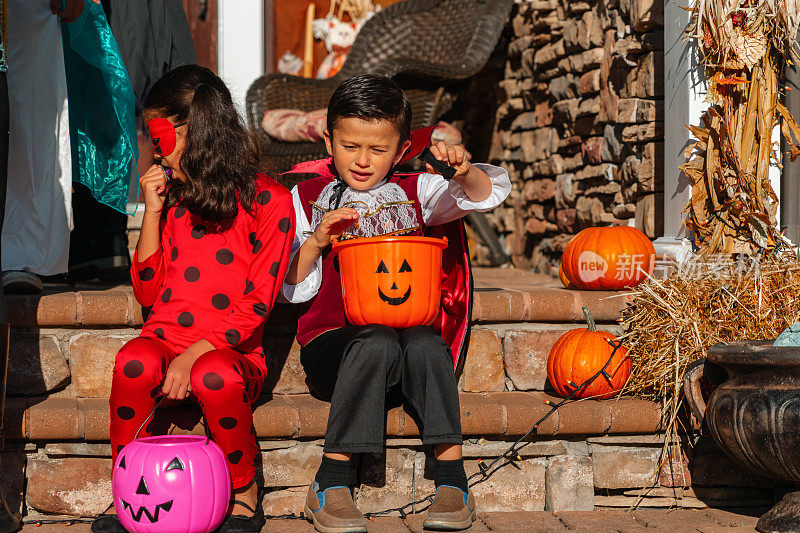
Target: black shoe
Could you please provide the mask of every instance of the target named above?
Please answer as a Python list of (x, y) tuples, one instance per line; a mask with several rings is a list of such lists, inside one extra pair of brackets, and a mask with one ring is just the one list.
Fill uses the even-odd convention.
[(253, 512), (252, 516), (234, 515), (228, 515), (218, 529), (217, 533), (259, 533), (267, 521), (259, 504), (255, 510), (245, 503), (235, 499), (233, 502), (238, 504)]
[(91, 524), (91, 531), (94, 533), (127, 533), (116, 514), (111, 514), (101, 513), (95, 518)]

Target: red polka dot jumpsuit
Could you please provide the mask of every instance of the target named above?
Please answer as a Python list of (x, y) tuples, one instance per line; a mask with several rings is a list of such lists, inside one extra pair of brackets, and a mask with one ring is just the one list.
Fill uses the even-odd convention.
[[(179, 202), (169, 208), (162, 222), (161, 249), (142, 261), (135, 257), (131, 272), (135, 296), (141, 305), (152, 308), (139, 337), (128, 342), (116, 356), (110, 400), (110, 434), (114, 459), (121, 448), (132, 440), (137, 430), (155, 406), (169, 363), (193, 343), (205, 339), (216, 348), (194, 362), (190, 375), (192, 393), (202, 408), (212, 435), (227, 456), (234, 489), (247, 485), (255, 474), (256, 445), (251, 406), (259, 394), (266, 375), (266, 367), (261, 344), (264, 322), (280, 290), (288, 264), (294, 229), (294, 213), (290, 192), (269, 177), (258, 175), (256, 196), (251, 215), (240, 206), (238, 215), (229, 227), (220, 228), (193, 215)], [(138, 435), (149, 436), (155, 428), (152, 419)]]

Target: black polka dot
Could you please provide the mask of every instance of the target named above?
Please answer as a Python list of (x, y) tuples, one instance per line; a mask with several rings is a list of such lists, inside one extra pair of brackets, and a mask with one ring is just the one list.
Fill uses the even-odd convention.
[(177, 260), (178, 256), (178, 251), (177, 247), (174, 247), (172, 248), (171, 259), (173, 262)]
[(180, 206), (175, 209), (174, 213), (175, 219), (180, 218), (185, 215), (187, 211), (186, 207), (182, 206)]
[(222, 428), (230, 430), (236, 427), (238, 423), (236, 419), (232, 417), (224, 417), (219, 420), (219, 424)]
[(198, 281), (200, 276), (200, 270), (196, 267), (188, 267), (184, 273), (184, 278), (189, 282), (194, 282)]
[(156, 337), (162, 340), (166, 339), (165, 338), (165, 334), (163, 329), (161, 328), (156, 328), (154, 331), (154, 335), (155, 333)]
[(124, 365), (123, 372), (125, 376), (132, 379), (139, 377), (143, 373), (144, 367), (140, 361), (136, 360), (131, 360)]
[(154, 269), (150, 267), (147, 267), (139, 271), (138, 275), (140, 280), (145, 281), (149, 281), (153, 279), (155, 275)]
[(254, 244), (256, 240), (256, 236), (255, 232), (251, 232), (248, 236), (248, 240), (251, 245), (253, 245)]
[(225, 332), (225, 338), (228, 343), (232, 345), (235, 345), (239, 343), (241, 339), (240, 333), (235, 329), (230, 329)]
[(208, 372), (203, 377), (203, 383), (205, 387), (211, 390), (221, 390), (224, 386), (224, 381), (222, 377), (218, 374), (213, 372)]
[(221, 310), (226, 309), (230, 304), (230, 299), (226, 295), (222, 294), (217, 294), (212, 297), (212, 304), (214, 308)]
[(246, 286), (244, 292), (245, 295), (248, 294), (254, 290), (255, 290), (255, 286), (253, 282), (247, 278), (246, 282)]
[(124, 447), (124, 445), (118, 445), (116, 451), (117, 454), (119, 454), (122, 450)]
[(178, 317), (178, 324), (184, 327), (190, 327), (194, 324), (194, 319), (193, 315), (189, 312), (181, 312)]
[(152, 420), (146, 425), (145, 429), (146, 433), (152, 435), (154, 428), (155, 422), (156, 421)]
[(253, 245), (252, 253), (258, 253), (262, 247), (264, 245), (263, 244), (260, 240), (256, 240)]
[(163, 292), (161, 296), (162, 303), (166, 303), (170, 300), (172, 292), (170, 288), (166, 288)]
[(243, 455), (243, 453), (241, 450), (237, 450), (227, 455), (228, 461), (232, 464), (238, 464), (238, 463), (241, 459)]
[(221, 264), (226, 265), (231, 264), (234, 258), (234, 255), (232, 251), (228, 249), (220, 249), (216, 254), (216, 260)]
[(256, 198), (256, 202), (261, 205), (265, 205), (269, 202), (271, 198), (271, 194), (269, 190), (264, 190), (259, 193)]
[(156, 385), (150, 392), (150, 393), (151, 398), (156, 398), (159, 394), (162, 388), (162, 386), (160, 385)]
[(288, 233), (291, 228), (291, 221), (289, 217), (284, 217), (279, 221), (278, 226), (279, 230), (284, 233)]
[(206, 232), (206, 227), (203, 225), (195, 225), (192, 230), (191, 233), (192, 237), (196, 239), (200, 239), (205, 236)]
[(255, 314), (261, 317), (266, 317), (268, 313), (268, 307), (266, 304), (262, 303), (257, 303), (253, 305), (253, 310)]
[(135, 411), (131, 407), (124, 406), (117, 408), (117, 414), (121, 419), (126, 420), (131, 420), (135, 415)]
[(277, 277), (279, 273), (280, 268), (280, 264), (279, 262), (275, 262), (271, 265), (270, 270), (270, 274), (275, 277)]

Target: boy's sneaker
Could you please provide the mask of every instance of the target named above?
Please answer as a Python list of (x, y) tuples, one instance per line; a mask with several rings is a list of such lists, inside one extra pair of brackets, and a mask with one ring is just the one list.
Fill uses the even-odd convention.
[(350, 489), (344, 486), (336, 487), (331, 487), (323, 491), (318, 491), (319, 486), (316, 481), (309, 487), (304, 512), (305, 518), (313, 523), (316, 530), (321, 533), (367, 533), (365, 518), (355, 506)]
[(429, 529), (451, 531), (461, 530), (469, 528), (476, 519), (475, 501), (473, 495), (469, 492), (465, 492), (458, 488), (446, 485), (442, 485), (437, 488), (433, 503), (427, 510), (423, 527)]

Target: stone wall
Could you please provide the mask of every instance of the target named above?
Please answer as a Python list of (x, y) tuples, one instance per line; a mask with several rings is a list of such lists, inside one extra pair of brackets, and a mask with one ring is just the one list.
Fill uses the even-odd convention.
[(568, 239), (587, 226), (634, 225), (653, 238), (660, 234), (661, 161), (663, 157), (663, 3), (659, 0), (518, 0), (511, 14), (504, 78), (500, 83), (500, 102), (489, 160), (508, 169), (515, 187), (504, 206), (490, 216), (516, 266), (553, 274)]
[[(640, 508), (733, 508), (761, 508), (770, 506), (776, 493), (773, 482), (753, 476), (727, 459), (711, 442), (704, 440), (695, 448), (693, 460), (682, 469), (659, 465), (664, 435), (645, 435), (575, 437), (571, 439), (540, 438), (522, 447), (513, 466), (504, 462), (473, 488), (480, 511), (549, 511), (553, 512), (629, 508), (642, 498)], [(29, 519), (49, 515), (91, 516), (105, 510), (110, 500), (111, 449), (108, 443), (50, 442), (27, 445), (1, 454), (4, 492), (13, 508), (21, 503), (23, 483), (26, 487), (25, 502)], [(385, 455), (361, 455), (354, 473), (357, 504), (364, 513), (399, 507), (433, 493), (431, 457), (418, 439), (388, 439)], [(262, 467), (259, 480), (264, 488), (264, 510), (268, 515), (301, 514), (309, 481), (318, 467), (322, 452), (322, 440), (259, 440)], [(465, 441), (464, 453), (467, 475), (479, 472), (479, 459), (486, 464), (510, 447), (511, 441), (472, 438)]]

